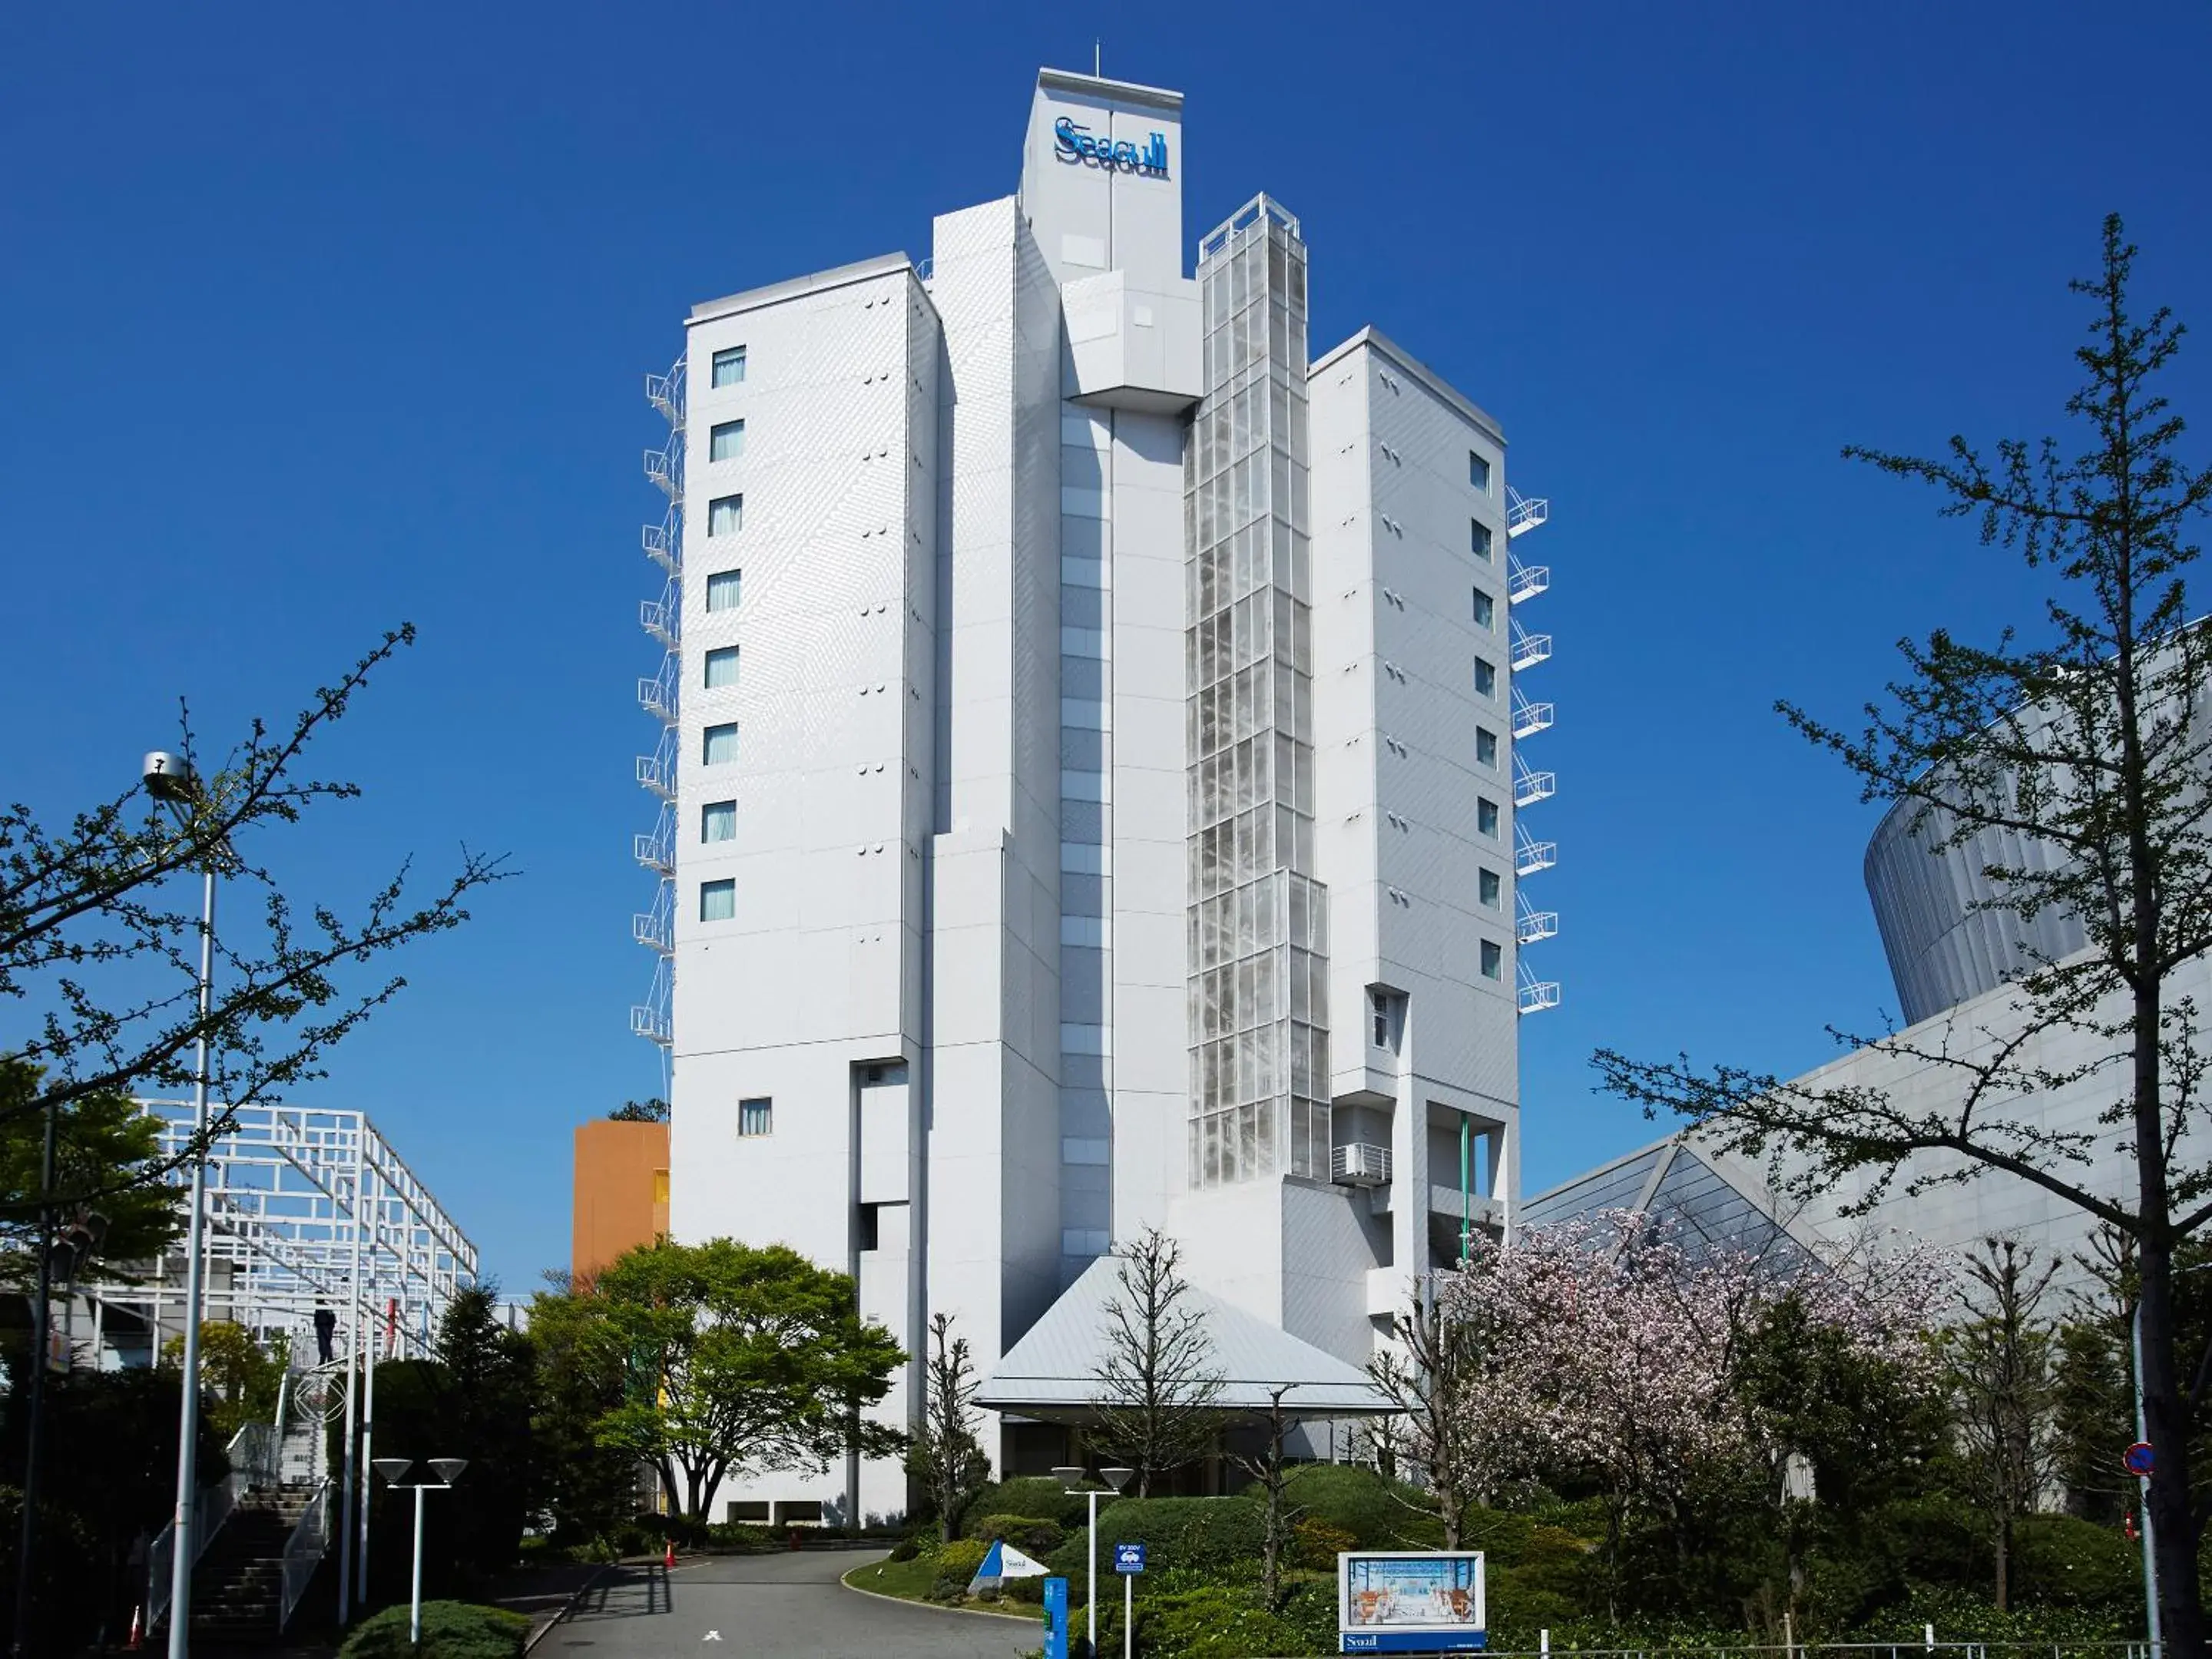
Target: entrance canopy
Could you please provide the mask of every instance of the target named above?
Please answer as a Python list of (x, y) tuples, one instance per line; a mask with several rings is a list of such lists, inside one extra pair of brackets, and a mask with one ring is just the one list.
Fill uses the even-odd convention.
[[(1206, 1291), (1191, 1285), (1178, 1305), (1197, 1313), (1212, 1350), (1207, 1367), (1224, 1379), (1214, 1408), (1231, 1416), (1265, 1413), (1273, 1389), (1289, 1385), (1283, 1401), (1285, 1414), (1300, 1419), (1385, 1414), (1395, 1409), (1359, 1369)], [(1112, 1353), (1107, 1304), (1122, 1297), (1118, 1259), (1110, 1255), (1096, 1259), (994, 1369), (975, 1396), (985, 1407), (1046, 1421), (1081, 1425), (1095, 1419), (1100, 1372)]]

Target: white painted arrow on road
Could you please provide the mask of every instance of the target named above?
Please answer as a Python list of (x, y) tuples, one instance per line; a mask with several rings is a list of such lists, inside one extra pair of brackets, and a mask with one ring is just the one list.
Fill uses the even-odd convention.
[(714, 1642), (718, 1642), (722, 1639), (718, 1631), (710, 1631), (702, 1638), (702, 1641)]

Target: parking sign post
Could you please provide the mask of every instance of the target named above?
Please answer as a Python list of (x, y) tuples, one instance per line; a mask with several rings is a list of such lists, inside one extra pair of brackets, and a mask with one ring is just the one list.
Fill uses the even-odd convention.
[(1145, 1571), (1146, 1546), (1142, 1543), (1117, 1543), (1115, 1547), (1115, 1569), (1123, 1578), (1125, 1595), (1124, 1619), (1124, 1659), (1133, 1659), (1133, 1578)]

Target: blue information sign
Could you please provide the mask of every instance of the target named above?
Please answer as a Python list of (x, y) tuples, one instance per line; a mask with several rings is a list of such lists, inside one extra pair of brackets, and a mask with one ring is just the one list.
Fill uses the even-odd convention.
[(1144, 1573), (1146, 1568), (1146, 1545), (1142, 1543), (1116, 1543), (1114, 1547), (1114, 1565), (1115, 1572), (1127, 1576)]
[(1068, 1581), (1063, 1577), (1047, 1577), (1043, 1582), (1043, 1600), (1046, 1629), (1043, 1653), (1044, 1659), (1068, 1659)]

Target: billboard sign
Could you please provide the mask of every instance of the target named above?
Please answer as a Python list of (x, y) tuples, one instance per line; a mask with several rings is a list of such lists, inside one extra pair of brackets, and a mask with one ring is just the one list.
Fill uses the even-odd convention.
[(1339, 1554), (1340, 1653), (1443, 1653), (1479, 1651), (1487, 1646), (1484, 1557), (1480, 1552), (1355, 1552)]

